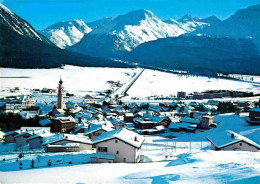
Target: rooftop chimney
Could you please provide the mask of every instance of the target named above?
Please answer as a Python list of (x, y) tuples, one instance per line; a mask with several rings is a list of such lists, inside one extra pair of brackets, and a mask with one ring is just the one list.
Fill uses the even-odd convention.
[(135, 136), (134, 139), (134, 141), (137, 141), (137, 136)]
[(234, 138), (234, 134), (232, 132), (231, 137), (232, 140)]

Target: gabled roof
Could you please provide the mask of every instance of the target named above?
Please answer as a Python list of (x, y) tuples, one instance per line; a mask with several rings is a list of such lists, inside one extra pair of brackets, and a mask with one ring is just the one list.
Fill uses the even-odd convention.
[[(229, 130), (226, 131), (221, 134), (213, 135), (212, 135), (206, 138), (218, 148), (226, 147), (227, 146), (238, 142), (243, 141), (259, 149), (260, 149), (260, 145), (246, 137), (243, 136), (239, 134)], [(231, 137), (232, 133), (234, 137), (233, 138)]]
[(38, 134), (46, 132), (46, 130), (42, 128), (38, 127), (37, 129), (30, 129), (26, 131), (24, 131), (20, 133), (13, 137), (15, 137), (16, 138), (27, 134), (32, 135)]
[[(109, 131), (114, 130), (112, 127), (112, 126), (106, 125), (102, 123), (100, 124), (88, 124), (91, 126), (87, 129), (85, 129), (85, 135), (87, 135), (91, 133), (95, 132), (99, 130)], [(111, 123), (109, 124), (111, 125)]]
[(95, 139), (93, 140), (93, 144), (95, 144), (108, 140), (115, 138), (116, 138), (133, 146), (137, 148), (141, 147), (144, 141), (144, 137), (132, 131), (128, 130), (124, 128), (120, 128), (122, 129), (117, 129), (110, 131), (104, 133), (99, 136)]
[(91, 140), (86, 136), (77, 135), (69, 134), (55, 134), (55, 135), (48, 137), (44, 138), (43, 141), (44, 142), (43, 145), (51, 144), (57, 142), (64, 140), (66, 140), (78, 143), (83, 143), (92, 144)]
[(40, 132), (42, 133), (37, 133), (29, 137), (28, 140), (34, 139), (37, 138), (43, 138), (52, 136), (55, 134), (48, 132)]

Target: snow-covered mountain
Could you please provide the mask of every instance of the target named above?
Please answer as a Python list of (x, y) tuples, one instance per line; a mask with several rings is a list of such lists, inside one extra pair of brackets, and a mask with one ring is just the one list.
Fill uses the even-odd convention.
[(227, 19), (217, 23), (209, 27), (204, 28), (204, 29), (193, 32), (195, 34), (201, 34), (213, 36), (226, 36), (236, 38), (252, 38), (258, 47), (259, 51), (260, 49), (260, 5), (255, 5), (247, 8), (238, 10), (238, 11)]
[[(121, 52), (130, 51), (142, 43), (159, 39), (157, 38), (175, 37), (185, 33), (186, 32), (177, 25), (172, 24), (168, 24), (164, 22), (154, 15), (151, 11), (147, 10), (136, 10), (120, 16), (113, 18), (105, 18), (88, 24), (93, 29), (91, 33), (84, 36), (82, 40), (77, 44), (69, 49), (86, 54), (90, 54), (94, 56), (111, 57), (115, 56)], [(99, 51), (102, 49), (102, 52)]]
[(45, 36), (52, 42), (57, 46), (61, 48), (65, 48), (69, 46), (71, 46), (77, 43), (81, 40), (84, 35), (92, 31), (92, 29), (86, 25), (86, 23), (82, 20), (77, 20), (75, 19), (71, 21), (61, 21), (53, 25), (52, 25), (45, 29), (39, 32)]
[(166, 23), (176, 25), (185, 31), (185, 33), (189, 33), (195, 31), (195, 30), (199, 30), (212, 25), (216, 23), (220, 22), (222, 21), (215, 16), (211, 16), (203, 19), (201, 18), (193, 18), (191, 15), (187, 14), (185, 15), (176, 21), (177, 20), (171, 19), (165, 20)]
[(57, 47), (46, 38), (40, 34), (36, 32), (34, 28), (27, 22), (9, 10), (4, 5), (0, 4), (0, 67), (32, 68), (44, 68), (59, 67), (63, 64), (86, 66), (114, 67), (122, 67), (126, 66), (126, 65), (112, 61), (108, 59), (98, 58), (87, 56), (61, 49)]
[(8, 27), (20, 35), (22, 35), (22, 36), (36, 40), (42, 41), (46, 43), (51, 44), (51, 42), (43, 36), (35, 31), (35, 29), (26, 21), (22, 19), (18, 16), (12, 12), (6, 7), (0, 3), (0, 23), (6, 25), (8, 25)]
[(132, 11), (124, 15), (121, 15), (117, 17), (107, 17), (87, 24), (92, 28), (92, 32), (89, 34), (84, 36), (82, 40), (77, 44), (69, 49), (78, 52), (95, 56), (110, 57), (115, 57), (122, 54), (127, 51), (131, 51), (141, 44), (147, 42), (156, 40), (160, 38), (177, 37), (183, 34), (191, 32), (198, 29), (201, 29), (206, 26), (209, 26), (214, 23), (214, 21), (220, 20), (215, 17), (214, 18), (200, 19), (193, 18), (188, 15), (184, 16), (178, 21), (171, 19), (164, 21), (161, 20), (150, 11), (148, 10), (135, 10), (137, 11)]

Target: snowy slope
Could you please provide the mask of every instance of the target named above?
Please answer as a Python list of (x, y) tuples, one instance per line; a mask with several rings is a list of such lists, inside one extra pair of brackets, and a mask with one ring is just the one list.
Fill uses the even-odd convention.
[(75, 19), (71, 21), (62, 21), (50, 26), (40, 32), (56, 45), (61, 48), (65, 48), (69, 46), (71, 46), (79, 42), (85, 34), (89, 33), (92, 29), (87, 26), (83, 20), (79, 20)]
[(22, 36), (36, 40), (42, 41), (49, 44), (51, 43), (44, 37), (35, 31), (33, 27), (27, 22), (12, 12), (6, 7), (0, 3), (0, 24), (6, 25), (7, 26), (20, 35), (22, 35)]

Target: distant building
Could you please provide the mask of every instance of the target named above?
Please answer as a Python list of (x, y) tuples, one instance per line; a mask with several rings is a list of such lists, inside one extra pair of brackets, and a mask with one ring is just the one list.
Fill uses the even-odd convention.
[(233, 97), (243, 97), (243, 93), (239, 92), (233, 92)]
[(202, 100), (203, 98), (203, 94), (199, 93), (195, 94), (193, 94), (193, 99), (195, 99)]
[(124, 121), (127, 123), (133, 123), (134, 116), (133, 113), (126, 113), (124, 116)]
[(87, 136), (92, 140), (93, 140), (97, 137), (104, 133), (105, 132), (109, 131), (114, 130), (112, 126), (109, 126), (109, 124), (107, 124), (108, 122), (107, 123), (95, 124), (89, 124), (87, 129), (84, 129), (84, 132), (83, 132), (85, 136)]
[(35, 104), (35, 100), (34, 100), (29, 96), (22, 95), (18, 101), (20, 103), (27, 106), (25, 107), (28, 108), (29, 108)]
[(260, 109), (258, 106), (257, 108), (253, 108), (249, 110), (249, 118), (246, 118), (247, 123), (251, 125), (260, 125)]
[(68, 133), (74, 129), (74, 124), (75, 126), (76, 120), (71, 116), (67, 116), (69, 117), (57, 117), (52, 119), (53, 123), (51, 124), (51, 128), (52, 132), (55, 132)]
[(220, 151), (232, 151), (230, 150), (237, 151), (251, 151), (258, 152), (256, 151), (260, 150), (260, 145), (249, 139), (239, 134), (229, 130), (227, 130), (227, 131), (221, 134), (216, 135), (212, 135), (206, 139), (211, 143), (211, 150)]
[(203, 116), (200, 122), (200, 125), (202, 129), (207, 129), (211, 126), (210, 125), (214, 123), (213, 116)]
[(186, 97), (186, 92), (180, 91), (178, 92), (177, 93), (177, 98), (181, 98), (185, 99)]
[(141, 147), (144, 141), (144, 137), (132, 131), (131, 131), (124, 128), (122, 129), (118, 129), (104, 133), (93, 140), (93, 144), (95, 144), (97, 152), (93, 155), (91, 156), (92, 162), (119, 162), (136, 163), (140, 161), (140, 155)]

